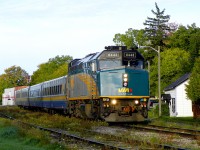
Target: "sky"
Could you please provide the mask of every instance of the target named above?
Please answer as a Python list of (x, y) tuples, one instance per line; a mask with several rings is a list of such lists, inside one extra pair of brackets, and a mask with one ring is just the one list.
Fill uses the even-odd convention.
[(155, 5), (156, 1), (160, 10), (165, 9), (165, 15), (170, 15), (169, 23), (173, 22), (179, 24), (186, 26), (196, 22), (196, 27), (200, 27), (200, 10), (199, 8), (200, 4), (199, 0), (135, 0), (19, 0), (0, 0), (0, 75), (4, 73), (4, 70), (13, 66), (19, 66), (31, 75), (38, 69), (38, 65), (49, 61), (49, 59), (57, 56), (68, 55), (74, 58), (82, 58), (91, 53), (103, 51), (105, 46), (114, 45), (113, 39), (115, 34), (119, 33), (124, 34), (129, 28), (136, 29), (143, 29), (146, 27), (143, 24), (148, 17), (155, 17), (150, 10), (156, 10)]

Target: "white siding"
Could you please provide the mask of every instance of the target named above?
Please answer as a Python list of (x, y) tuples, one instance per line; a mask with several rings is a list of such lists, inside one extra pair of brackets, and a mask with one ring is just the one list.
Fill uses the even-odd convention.
[(187, 80), (181, 84), (180, 85), (176, 87), (176, 91), (177, 105), (177, 109), (178, 115), (176, 116), (181, 117), (193, 116), (192, 108), (192, 104), (191, 100), (187, 99), (186, 90), (185, 92), (186, 84), (188, 84), (188, 80)]
[(2, 97), (2, 105), (15, 105), (15, 95), (14, 91), (15, 93), (15, 88), (7, 88), (9, 89), (5, 89), (3, 94)]
[[(186, 84), (188, 84), (188, 80), (186, 80), (186, 81), (182, 83), (174, 89), (169, 91), (166, 91), (165, 94), (170, 94), (171, 96), (171, 104), (169, 105), (170, 111), (170, 116), (185, 117), (189, 117), (193, 116), (192, 108), (192, 104), (191, 100), (187, 99), (186, 90), (185, 92)], [(174, 108), (175, 108), (175, 112), (173, 112), (173, 105), (172, 102), (174, 100), (175, 107)]]

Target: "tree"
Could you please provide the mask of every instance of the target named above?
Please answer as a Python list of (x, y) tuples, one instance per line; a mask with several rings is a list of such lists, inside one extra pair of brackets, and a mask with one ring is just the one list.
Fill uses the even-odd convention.
[[(200, 56), (200, 28), (197, 32), (192, 35), (191, 36), (189, 40), (190, 44), (190, 50), (189, 51), (191, 56), (190, 59), (193, 63), (194, 61), (192, 60), (194, 60), (198, 57)], [(192, 62), (191, 67), (193, 67), (194, 63), (193, 64)]]
[(18, 66), (11, 66), (11, 67), (5, 70), (5, 74), (2, 74), (0, 77), (0, 97), (2, 97), (2, 93), (3, 93), (5, 88), (10, 88), (14, 87), (27, 85), (29, 84), (28, 82), (29, 76), (27, 72), (20, 67)]
[(8, 84), (10, 83), (7, 83), (7, 80), (6, 82), (7, 78), (5, 74), (2, 74), (0, 77), (0, 99), (2, 99), (2, 95), (4, 91), (5, 88), (12, 87)]
[(192, 102), (193, 117), (196, 118), (200, 118), (200, 57), (197, 57), (194, 66), (192, 70), (191, 76), (190, 76), (188, 85), (186, 85), (186, 92), (188, 97)]
[(188, 85), (186, 87), (187, 96), (194, 102), (199, 103), (200, 105), (200, 57), (196, 59), (194, 66), (192, 70), (192, 71), (189, 81)]
[(155, 3), (156, 11), (152, 10), (151, 11), (155, 16), (155, 18), (147, 17), (147, 21), (146, 19), (144, 23), (143, 24), (148, 27), (145, 27), (145, 32), (153, 47), (158, 46), (162, 46), (162, 48), (165, 44), (164, 45), (164, 41), (167, 37), (167, 34), (170, 30), (169, 26), (167, 24), (170, 18), (170, 16), (168, 15), (164, 15), (165, 10), (164, 8), (161, 12), (160, 10), (157, 4), (158, 3)]
[[(189, 65), (189, 53), (185, 51), (178, 48), (173, 48), (171, 49), (167, 49), (163, 52), (161, 52), (161, 67), (160, 65), (161, 71), (161, 92), (167, 86), (178, 79), (178, 78), (189, 71), (187, 69)], [(153, 95), (157, 95), (157, 91), (158, 91), (157, 87), (158, 81), (158, 59), (159, 58), (155, 57), (151, 66), (150, 76), (150, 80), (151, 94)]]
[(190, 53), (190, 63), (191, 61), (190, 67), (192, 70), (192, 66), (193, 68), (195, 58), (199, 57), (200, 55), (200, 28), (196, 27), (196, 24), (194, 23), (190, 26), (188, 25), (187, 27), (183, 26), (179, 26), (178, 30), (172, 34), (169, 38), (168, 45), (168, 47), (174, 48), (176, 47), (184, 50)]
[(21, 86), (27, 85), (28, 83), (27, 81), (29, 77), (28, 73), (20, 67), (18, 66), (13, 66), (5, 70), (5, 79), (8, 84), (10, 87)]
[(39, 83), (56, 78), (66, 75), (67, 75), (68, 65), (68, 64), (72, 59), (72, 57), (70, 56), (57, 56), (54, 58), (50, 58), (48, 62), (40, 64), (38, 67), (38, 70), (35, 71), (32, 76), (31, 85), (33, 85)]
[(169, 23), (167, 25), (170, 29), (171, 30), (167, 31), (167, 35), (171, 35), (172, 33), (176, 32), (179, 26), (177, 23), (173, 22)]
[(63, 64), (60, 66), (59, 66), (57, 70), (56, 69), (52, 75), (52, 76), (56, 77), (60, 77), (68, 74), (68, 63), (65, 63)]
[(139, 46), (137, 45), (145, 45), (145, 43), (147, 40), (147, 39), (144, 34), (144, 30), (135, 30), (131, 28), (129, 28), (128, 31), (125, 32), (125, 34), (119, 34), (121, 33), (115, 34), (115, 35), (113, 39), (113, 40), (116, 44), (117, 45), (127, 46), (127, 48), (135, 48)]

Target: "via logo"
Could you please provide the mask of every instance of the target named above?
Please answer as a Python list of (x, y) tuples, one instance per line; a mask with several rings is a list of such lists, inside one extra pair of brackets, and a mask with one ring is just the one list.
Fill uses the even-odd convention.
[(120, 93), (131, 93), (132, 91), (132, 89), (130, 88), (119, 88), (118, 91)]

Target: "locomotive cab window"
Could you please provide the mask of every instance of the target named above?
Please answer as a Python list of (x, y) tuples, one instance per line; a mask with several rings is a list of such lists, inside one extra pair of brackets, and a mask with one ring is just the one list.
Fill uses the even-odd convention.
[(106, 69), (110, 69), (122, 66), (122, 52), (117, 50), (117, 51), (115, 50), (113, 51), (106, 51), (102, 52), (100, 56), (98, 57), (99, 67), (100, 70)]
[(100, 60), (99, 62), (99, 66), (100, 70), (105, 69), (113, 68), (121, 66), (121, 60), (111, 60), (107, 59), (109, 60)]
[(135, 67), (133, 68), (142, 69), (144, 68), (143, 61), (141, 60), (135, 60), (133, 61), (123, 61), (123, 65), (126, 66)]
[(142, 64), (145, 63), (141, 60), (139, 60), (138, 62), (137, 60), (137, 65), (135, 67), (139, 69), (144, 69), (144, 65)]
[(133, 50), (126, 50), (128, 51), (124, 51), (122, 57), (122, 61), (124, 66), (127, 66), (132, 67), (138, 69), (143, 69), (144, 67), (143, 62), (144, 64), (144, 59), (137, 51)]
[(97, 66), (95, 61), (91, 62), (90, 66), (92, 71), (94, 72), (97, 71)]

